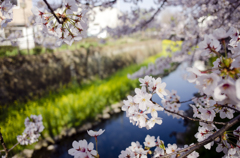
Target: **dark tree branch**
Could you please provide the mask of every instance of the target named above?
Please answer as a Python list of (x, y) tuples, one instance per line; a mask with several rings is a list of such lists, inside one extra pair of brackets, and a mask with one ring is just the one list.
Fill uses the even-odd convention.
[(166, 158), (167, 156), (167, 158), (171, 156), (176, 154), (180, 154), (180, 153), (188, 151), (188, 149), (189, 149), (196, 145), (197, 144), (194, 144), (185, 148), (172, 153), (161, 156), (158, 158)]
[(237, 123), (240, 122), (240, 115), (238, 115), (238, 116), (231, 120), (232, 121), (226, 122), (228, 123), (219, 130), (217, 132), (210, 136), (206, 139), (198, 143), (196, 143), (196, 146), (194, 143), (195, 146), (191, 148), (185, 153), (178, 158), (184, 158), (190, 154), (194, 151), (203, 146), (204, 145), (205, 145), (215, 140), (216, 138), (221, 136), (224, 132)]
[[(209, 124), (213, 124), (226, 125), (226, 123), (222, 122), (209, 121), (198, 119), (193, 118), (186, 116), (183, 115), (175, 112), (173, 111), (167, 110), (169, 109), (164, 108), (164, 110), (168, 112), (179, 116), (189, 120), (194, 121), (201, 122)], [(153, 101), (152, 100), (153, 103), (159, 106), (160, 106), (160, 105)]]
[(59, 24), (63, 24), (62, 23), (59, 18), (58, 18), (54, 12), (54, 11), (47, 1), (48, 0), (43, 0), (47, 6), (50, 10), (54, 17), (55, 17)]
[(213, 124), (226, 125), (226, 123), (222, 122), (209, 121), (198, 119), (193, 118), (186, 116), (183, 115), (169, 110), (168, 111), (165, 107), (164, 110), (170, 113), (175, 114), (189, 120), (194, 121), (201, 122), (209, 124)]
[(178, 101), (174, 101), (170, 103), (181, 103), (179, 104), (189, 102), (196, 98), (197, 99), (198, 99), (205, 96), (206, 95), (203, 95), (193, 98), (190, 99), (185, 101), (180, 101), (182, 102)]
[(8, 150), (8, 152), (9, 152), (18, 145), (21, 143), (19, 142), (17, 143)]
[(8, 156), (8, 150), (4, 142), (4, 140), (2, 136), (2, 133), (0, 131), (0, 141), (2, 145), (5, 152), (5, 158), (9, 157)]
[[(112, 5), (116, 3), (117, 1), (118, 0), (115, 0), (111, 1), (97, 5), (92, 6), (92, 8), (97, 7), (103, 6), (106, 5)], [(81, 2), (77, 0), (77, 2), (83, 5), (89, 6), (90, 4), (88, 2), (84, 3), (81, 3)]]
[(169, 157), (173, 155), (182, 153), (183, 152), (187, 152), (185, 153), (179, 157), (177, 158), (184, 158), (190, 154), (194, 151), (203, 146), (215, 140), (216, 138), (221, 137), (222, 134), (231, 127), (235, 124), (239, 122), (240, 122), (240, 115), (230, 121), (226, 123), (226, 125), (222, 127), (219, 131), (215, 132), (214, 134), (210, 136), (206, 139), (200, 142), (189, 146), (183, 149), (177, 151), (170, 154), (165, 155), (158, 157), (160, 158), (164, 158)]
[(179, 103), (184, 103), (192, 101), (192, 99), (189, 99), (189, 100), (178, 102)]
[(106, 5), (112, 5), (116, 3), (117, 1), (118, 0), (114, 0), (109, 2), (108, 2), (98, 5), (97, 5), (93, 7), (98, 7)]
[(167, 1), (168, 0), (164, 0), (157, 10), (156, 11), (149, 20), (145, 21), (142, 25), (141, 23), (141, 29), (142, 29), (149, 23), (153, 20), (154, 20), (155, 16), (160, 12), (163, 6)]
[[(21, 143), (19, 142), (17, 143), (9, 149), (7, 149), (6, 144), (5, 145), (4, 140), (2, 136), (2, 134), (0, 131), (0, 141), (2, 145), (4, 150), (0, 150), (0, 154), (1, 152), (5, 152), (5, 158), (8, 158), (8, 153), (13, 149), (19, 144)], [(1, 128), (0, 127), (0, 129), (1, 129)]]

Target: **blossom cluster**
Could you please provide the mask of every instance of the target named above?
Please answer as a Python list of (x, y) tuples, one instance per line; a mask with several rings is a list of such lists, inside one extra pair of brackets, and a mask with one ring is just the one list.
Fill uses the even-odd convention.
[[(78, 141), (73, 141), (72, 146), (74, 147), (68, 150), (68, 154), (75, 157), (76, 158), (95, 158), (99, 157), (98, 152), (97, 150), (94, 150), (94, 145), (91, 141), (88, 145), (88, 142), (84, 139), (85, 140), (81, 140), (77, 142)], [(104, 133), (105, 130), (100, 129), (99, 131), (95, 131), (91, 130), (86, 132), (90, 135), (90, 136), (95, 137), (96, 145), (97, 147), (97, 137)]]
[(32, 13), (36, 16), (35, 21), (35, 25), (37, 25), (42, 28), (42, 33), (56, 37), (58, 39), (57, 42), (59, 46), (64, 42), (70, 45), (75, 41), (79, 41), (80, 40), (84, 37), (86, 36), (87, 26), (87, 22), (86, 17), (87, 9), (83, 9), (79, 10), (78, 6), (75, 0), (65, 0), (64, 2), (63, 0), (62, 8), (58, 8), (57, 10), (52, 12), (48, 9), (46, 5), (40, 3), (38, 8), (36, 7), (32, 8)]
[[(160, 140), (160, 138), (158, 135), (157, 139), (153, 136), (147, 135), (145, 138), (144, 147), (145, 145), (144, 149), (142, 146), (138, 141), (136, 142), (132, 142), (130, 146), (124, 150), (122, 150), (120, 156), (119, 154), (119, 158), (130, 158), (128, 157), (134, 158), (136, 157), (147, 158), (149, 154), (150, 155), (154, 158), (163, 156), (167, 154), (173, 154), (169, 157), (174, 158), (181, 155), (180, 154), (176, 152), (182, 149), (184, 149), (183, 148), (179, 147), (178, 148), (176, 144), (168, 144), (165, 148), (164, 141)], [(187, 158), (195, 158), (199, 157), (199, 152), (198, 154), (195, 150), (194, 152), (187, 156)], [(155, 148), (153, 153), (150, 149), (155, 147)], [(189, 146), (187, 145), (186, 145), (183, 147), (185, 148)], [(184, 152), (181, 152), (181, 154), (184, 154)], [(193, 145), (192, 143), (191, 145)]]
[[(235, 113), (240, 111), (240, 42), (240, 38), (238, 30), (232, 27), (227, 32), (222, 28), (217, 29), (211, 34), (205, 36), (204, 40), (199, 43), (198, 51), (201, 52), (201, 56), (206, 57), (216, 56), (218, 58), (213, 63), (213, 67), (207, 70), (202, 71), (195, 67), (187, 68), (189, 74), (187, 78), (188, 81), (195, 84), (199, 91), (199, 97), (192, 99), (194, 104), (189, 104), (193, 109), (194, 114), (193, 115), (194, 119), (199, 121), (199, 126), (198, 131), (195, 135), (198, 142), (200, 142), (209, 138), (220, 130), (216, 124), (226, 125), (224, 122), (215, 122), (215, 118), (219, 117), (222, 119), (233, 119)], [(145, 76), (144, 79), (140, 78), (142, 89), (134, 89), (137, 95), (133, 97), (129, 96), (127, 101), (124, 101), (123, 111), (127, 111), (127, 115), (130, 119), (130, 122), (135, 123), (140, 127), (144, 127), (151, 128), (147, 114), (151, 108), (158, 105), (152, 102), (152, 94), (156, 92), (161, 99), (162, 97), (162, 104), (161, 108), (169, 115), (173, 115), (173, 117), (180, 118), (184, 117), (183, 111), (179, 110), (180, 104), (180, 97), (176, 95), (176, 91), (169, 92), (164, 90), (165, 86), (158, 77), (156, 80), (149, 76)], [(216, 151), (225, 153), (225, 157), (240, 157), (240, 140), (239, 134), (240, 126), (232, 131), (225, 131), (218, 140)], [(215, 141), (211, 141), (203, 146), (207, 149), (211, 149)], [(126, 151), (122, 151), (122, 155), (131, 152), (129, 147)], [(161, 91), (159, 84), (163, 84)], [(154, 117), (159, 116), (156, 114), (151, 116)], [(137, 99), (143, 97), (142, 101)], [(196, 155), (192, 157), (197, 157)]]
[(12, 21), (13, 15), (12, 8), (13, 10), (14, 4), (13, 6), (10, 0), (4, 0), (0, 5), (0, 11), (1, 9), (2, 16), (0, 16), (1, 21), (2, 19), (1, 24), (1, 28), (2, 28), (6, 27), (8, 23)]
[[(174, 117), (172, 118), (176, 118), (178, 119), (183, 118), (179, 115), (176, 114), (180, 114), (183, 115), (184, 113), (184, 111), (179, 109), (181, 105), (180, 101), (180, 97), (177, 95), (177, 91), (173, 90), (172, 91), (172, 92), (167, 94), (166, 98), (161, 101), (162, 104), (165, 110), (166, 111), (164, 111), (168, 116), (171, 115)], [(174, 113), (167, 112), (166, 110), (168, 110), (172, 112)]]
[[(214, 53), (219, 56), (213, 64), (215, 64), (209, 72), (204, 71), (203, 73), (196, 68), (189, 68), (188, 70), (191, 74), (188, 78), (189, 82), (195, 83), (200, 93), (205, 96), (198, 99), (193, 100), (196, 105), (190, 105), (193, 109), (194, 113), (193, 117), (212, 122), (208, 124), (204, 123), (201, 123), (195, 136), (199, 142), (206, 139), (214, 133), (219, 130), (212, 121), (214, 121), (214, 118), (218, 116), (222, 119), (233, 119), (235, 112), (240, 110), (240, 80), (239, 76), (240, 50), (237, 46), (240, 44), (239, 39), (239, 33), (237, 29), (231, 28), (228, 32), (220, 28), (221, 29), (216, 29), (213, 33), (205, 37), (204, 41), (199, 43), (199, 48), (202, 52), (202, 56), (210, 56), (211, 53)], [(240, 152), (239, 143), (240, 145), (239, 134), (235, 131), (239, 131), (239, 126), (232, 134), (235, 138), (236, 142), (236, 146), (232, 144), (228, 134), (224, 133), (221, 141), (216, 149), (217, 153), (223, 151), (226, 157), (238, 157)], [(210, 142), (203, 147), (210, 149), (214, 142)], [(231, 39), (229, 45), (225, 42), (229, 36)], [(221, 55), (221, 51), (222, 47), (225, 52), (225, 56)]]
[(17, 141), (22, 145), (28, 145), (37, 142), (41, 132), (42, 132), (44, 128), (42, 120), (42, 116), (41, 115), (37, 116), (35, 115), (31, 115), (29, 119), (28, 116), (25, 120), (24, 125), (25, 123), (25, 129), (22, 135), (17, 136)]
[[(153, 94), (157, 93), (159, 97), (163, 98), (168, 94), (165, 90), (166, 84), (165, 82), (161, 82), (161, 78), (159, 78), (155, 79), (150, 76), (145, 76), (144, 78), (140, 78), (139, 81), (141, 82), (140, 87), (141, 85), (141, 89), (137, 88), (135, 90), (136, 95), (132, 97), (133, 96), (128, 96), (128, 100), (123, 101), (124, 105), (122, 106), (122, 110), (126, 112), (126, 116), (129, 117), (131, 123), (136, 124), (139, 128), (145, 127), (150, 130), (153, 126), (154, 128), (155, 123), (160, 124), (162, 124), (162, 120), (158, 115), (158, 111), (163, 111), (163, 107), (153, 103), (151, 99)], [(150, 114), (152, 118), (149, 118), (148, 114)]]
[(85, 140), (81, 140), (77, 142), (78, 141), (74, 141), (72, 144), (73, 148), (69, 149), (68, 151), (69, 155), (71, 155), (75, 157), (76, 158), (86, 158), (84, 157), (93, 158), (97, 155), (97, 151), (93, 149), (94, 147), (94, 145), (91, 141), (88, 145), (88, 142), (84, 139)]

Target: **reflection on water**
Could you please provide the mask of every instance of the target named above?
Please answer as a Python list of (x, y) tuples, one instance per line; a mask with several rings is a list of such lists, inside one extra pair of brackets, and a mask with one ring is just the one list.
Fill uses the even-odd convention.
[[(169, 143), (175, 143), (177, 138), (169, 136), (172, 132), (184, 132), (185, 128), (183, 124), (183, 120), (174, 119), (170, 116), (168, 116), (163, 112), (159, 112), (159, 116), (163, 118), (163, 122), (162, 125), (155, 125), (151, 130), (141, 129), (136, 126), (132, 125), (129, 121), (129, 119), (125, 116), (126, 114), (122, 112), (122, 113), (112, 116), (110, 120), (104, 121), (98, 126), (91, 130), (105, 129), (105, 131), (98, 139), (98, 145), (99, 153), (101, 158), (117, 158), (121, 151), (130, 146), (132, 141), (139, 141), (143, 145), (144, 140), (147, 134), (154, 137), (160, 136), (160, 139), (164, 141), (166, 146)], [(171, 90), (173, 89), (177, 91), (181, 101), (190, 99), (197, 90), (193, 84), (189, 83), (181, 77), (185, 74), (186, 64), (181, 64), (177, 69), (177, 70), (168, 75), (161, 80), (167, 84), (166, 89)], [(91, 137), (86, 133), (75, 136), (62, 141), (58, 148), (56, 152), (45, 157), (60, 158), (71, 158), (72, 156), (68, 155), (68, 149), (72, 148), (72, 142), (75, 140), (80, 140), (85, 139), (89, 142), (93, 142), (95, 144), (94, 138)], [(161, 101), (159, 97), (155, 95), (152, 100), (161, 104)], [(188, 108), (187, 103), (183, 103), (180, 109), (183, 110), (187, 110)]]

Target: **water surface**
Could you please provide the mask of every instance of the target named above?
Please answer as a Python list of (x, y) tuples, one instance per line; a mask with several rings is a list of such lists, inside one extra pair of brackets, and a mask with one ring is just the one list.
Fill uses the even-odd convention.
[[(146, 135), (155, 136), (155, 137), (160, 136), (160, 139), (164, 141), (166, 146), (169, 143), (176, 143), (176, 138), (173, 136), (171, 136), (171, 133), (176, 132), (184, 132), (186, 128), (184, 124), (182, 119), (174, 119), (163, 112), (159, 112), (159, 116), (163, 119), (162, 125), (155, 125), (152, 129), (148, 130), (144, 128), (139, 128), (131, 124), (126, 116), (125, 112), (111, 116), (111, 119), (104, 121), (98, 126), (93, 128), (92, 130), (106, 129), (102, 135), (98, 137), (98, 145), (99, 153), (101, 158), (117, 158), (123, 149), (124, 150), (131, 145), (131, 142), (139, 141), (143, 145), (144, 140)], [(167, 84), (166, 89), (170, 90), (176, 90), (178, 95), (180, 96), (180, 101), (188, 100), (194, 96), (192, 95), (198, 91), (193, 84), (189, 83), (182, 78), (185, 73), (186, 64), (181, 64), (176, 70), (165, 77), (161, 80)], [(68, 149), (72, 148), (72, 143), (75, 139), (76, 141), (80, 140), (85, 139), (89, 142), (93, 142), (95, 147), (95, 140), (86, 133), (82, 133), (70, 138), (64, 139), (59, 146), (56, 152), (49, 155), (48, 156), (52, 158), (71, 158), (72, 156), (68, 155)], [(189, 108), (188, 103), (183, 103), (180, 109), (182, 110), (186, 110)], [(161, 100), (156, 94), (153, 98), (153, 102), (154, 101), (160, 104)]]

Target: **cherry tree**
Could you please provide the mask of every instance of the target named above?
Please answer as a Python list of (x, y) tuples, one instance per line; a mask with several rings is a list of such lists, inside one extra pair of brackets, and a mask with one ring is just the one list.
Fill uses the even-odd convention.
[[(240, 55), (239, 20), (240, 22), (240, 1), (236, 0), (194, 0), (190, 1), (186, 0), (177, 1), (171, 0), (153, 0), (154, 7), (142, 10), (139, 5), (143, 0), (124, 0), (124, 2), (135, 6), (131, 10), (120, 15), (118, 19), (122, 20), (122, 24), (115, 28), (104, 28), (113, 36), (117, 37), (153, 27), (152, 23), (163, 9), (170, 6), (181, 6), (182, 10), (180, 13), (173, 17), (169, 24), (159, 24), (159, 38), (164, 39), (170, 39), (174, 41), (182, 40), (181, 49), (177, 52), (173, 53), (171, 57), (157, 59), (155, 63), (142, 68), (138, 71), (128, 76), (131, 79), (139, 78), (140, 88), (135, 88), (135, 95), (127, 97), (122, 108), (131, 123), (141, 128), (152, 129), (156, 124), (161, 125), (164, 120), (158, 115), (158, 111), (163, 111), (174, 118), (183, 119), (199, 122), (198, 132), (193, 136), (197, 139), (198, 143), (194, 144), (187, 144), (180, 148), (175, 144), (166, 144), (158, 137), (147, 135), (144, 143), (144, 147), (138, 142), (132, 142), (130, 146), (126, 149), (121, 151), (119, 158), (126, 158), (133, 157), (146, 158), (148, 154), (154, 157), (184, 157), (193, 158), (201, 156), (195, 150), (203, 146), (208, 150), (212, 149), (213, 144), (217, 144), (216, 152), (223, 152), (226, 158), (240, 157), (240, 126), (234, 129), (231, 128), (240, 122)], [(51, 6), (47, 0), (43, 0), (38, 3), (38, 7), (32, 9), (33, 14), (34, 24), (41, 28), (40, 36), (50, 36), (56, 38), (57, 42), (56, 47), (64, 43), (71, 45), (74, 41), (78, 41), (86, 37), (86, 32), (91, 15), (90, 10), (98, 6), (103, 10), (112, 7), (117, 3), (117, 0), (64, 0), (60, 6)], [(164, 82), (159, 78), (152, 77), (162, 73), (164, 69), (168, 68), (171, 62), (187, 62), (191, 63), (195, 60), (209, 61), (212, 56), (216, 58), (212, 67), (204, 71), (200, 71), (195, 67), (186, 68), (190, 75), (187, 78), (188, 81), (195, 84), (199, 91), (199, 96), (191, 99), (195, 104), (190, 104), (194, 113), (192, 117), (185, 115), (184, 111), (179, 110), (181, 103), (188, 101), (181, 101), (176, 91), (168, 91)], [(36, 116), (32, 115), (30, 119), (26, 119), (25, 124), (26, 128), (22, 135), (17, 137), (18, 144), (24, 145), (36, 142), (39, 134), (43, 129), (41, 116)], [(89, 143), (85, 140), (73, 141), (73, 148), (69, 150), (69, 154), (75, 157), (99, 157), (98, 150), (94, 150), (94, 143)], [(8, 23), (12, 20), (12, 5), (9, 0), (2, 0), (0, 8), (2, 13), (1, 20), (1, 28), (6, 27)], [(89, 131), (89, 135), (95, 138), (97, 148), (97, 137), (105, 132), (101, 130), (97, 132)], [(13, 149), (7, 149), (4, 143), (3, 139), (0, 134), (0, 139), (4, 147), (5, 157), (8, 157), (8, 153)], [(158, 95), (162, 100), (160, 105), (152, 100), (152, 95)], [(216, 121), (216, 117), (220, 117), (222, 121)], [(147, 18), (142, 18), (144, 14), (148, 14)], [(8, 39), (14, 39), (13, 36)]]

